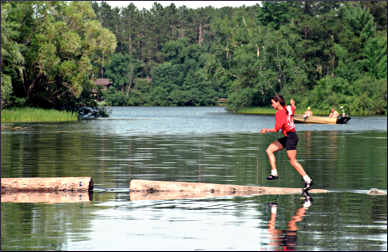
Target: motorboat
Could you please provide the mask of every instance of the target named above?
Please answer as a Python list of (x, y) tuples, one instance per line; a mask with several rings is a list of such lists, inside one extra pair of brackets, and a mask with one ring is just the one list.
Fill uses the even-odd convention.
[(326, 116), (312, 116), (305, 118), (304, 119), (304, 115), (294, 115), (294, 122), (297, 123), (301, 123), (320, 124), (345, 124), (352, 118), (349, 116), (338, 116), (337, 118), (333, 118)]

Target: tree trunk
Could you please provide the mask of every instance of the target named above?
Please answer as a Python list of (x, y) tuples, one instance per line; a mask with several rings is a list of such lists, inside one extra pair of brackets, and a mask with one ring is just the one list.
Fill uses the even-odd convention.
[(182, 25), (179, 30), (180, 34), (179, 33), (179, 38), (184, 38), (184, 29), (183, 25)]
[(130, 69), (128, 75), (128, 79), (129, 81), (127, 89), (126, 96), (128, 97), (132, 87), (133, 81), (134, 67), (132, 63), (130, 66)]
[(131, 34), (129, 34), (128, 37), (128, 54), (132, 56), (132, 41)]
[(91, 177), (50, 177), (46, 178), (38, 177), (32, 178), (1, 178), (1, 192), (32, 192), (36, 191), (43, 192), (66, 191), (70, 191), (85, 192), (93, 190), (93, 181)]
[(258, 45), (256, 43), (257, 51), (256, 52), (258, 58), (260, 55), (260, 50)]
[(35, 88), (36, 83), (38, 83), (42, 75), (40, 72), (32, 82), (31, 85), (28, 86), (26, 90), (27, 90), (26, 93), (28, 98), (31, 98), (33, 93), (33, 89)]
[(104, 54), (102, 55), (101, 68), (101, 78), (104, 78), (104, 68), (103, 70), (104, 64)]
[(198, 34), (199, 32), (198, 40), (198, 44), (201, 45), (203, 41), (203, 29), (202, 24), (199, 24), (199, 26), (198, 31), (199, 29)]
[[(209, 193), (213, 194), (217, 196), (221, 194), (226, 195), (233, 195), (237, 193), (256, 194), (302, 194), (302, 188), (269, 187), (257, 186), (244, 186), (240, 185), (220, 184), (201, 183), (189, 182), (177, 182), (161, 181), (139, 180), (134, 179), (130, 181), (130, 192), (143, 192), (154, 193), (152, 192), (179, 193), (187, 194), (189, 193), (194, 194)], [(313, 189), (308, 191), (311, 193), (326, 193), (329, 191), (322, 189)]]

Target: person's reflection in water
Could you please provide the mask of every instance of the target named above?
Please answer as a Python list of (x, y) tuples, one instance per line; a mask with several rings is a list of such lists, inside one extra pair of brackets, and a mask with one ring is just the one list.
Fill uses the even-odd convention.
[(304, 217), (307, 210), (311, 205), (312, 200), (310, 195), (306, 191), (304, 194), (305, 199), (303, 205), (297, 210), (295, 214), (288, 223), (288, 230), (277, 230), (275, 227), (276, 223), (277, 207), (277, 203), (271, 203), (269, 204), (271, 212), (269, 221), (268, 226), (268, 230), (270, 233), (272, 241), (268, 244), (280, 249), (277, 250), (284, 251), (295, 251), (297, 244), (297, 232), (298, 228), (296, 223), (302, 221), (303, 217)]

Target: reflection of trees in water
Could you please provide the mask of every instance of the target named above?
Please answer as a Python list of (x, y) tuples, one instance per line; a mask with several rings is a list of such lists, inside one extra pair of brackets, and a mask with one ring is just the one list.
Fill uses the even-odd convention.
[(306, 154), (310, 154), (311, 152), (311, 138), (312, 132), (310, 131), (305, 131), (303, 132), (304, 140), (304, 147)]
[(68, 240), (87, 240), (88, 232), (86, 231), (91, 229), (90, 220), (92, 218), (90, 210), (85, 211), (82, 204), (55, 204), (51, 205), (41, 204), (23, 204), (7, 203), (1, 205), (2, 211), (2, 235), (1, 244), (2, 250), (22, 250), (26, 249), (51, 250), (66, 250), (66, 245)]
[(339, 158), (338, 157), (338, 148), (341, 146), (338, 146), (337, 137), (338, 139), (338, 132), (336, 131), (329, 131), (328, 134), (329, 143), (328, 146), (328, 152), (329, 152), (331, 157), (335, 159)]
[(308, 131), (304, 131), (302, 136), (304, 141), (302, 142), (305, 153), (303, 154), (310, 155), (325, 155), (326, 153), (322, 151), (318, 153), (316, 153), (316, 148), (318, 144), (319, 148), (324, 147), (325, 147), (329, 153), (329, 157), (337, 157), (337, 153), (338, 143), (337, 144), (338, 133), (337, 131), (319, 132)]

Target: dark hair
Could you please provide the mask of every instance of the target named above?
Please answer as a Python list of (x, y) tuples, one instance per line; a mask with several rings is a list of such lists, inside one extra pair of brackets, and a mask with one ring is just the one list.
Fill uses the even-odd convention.
[(283, 96), (280, 95), (276, 93), (275, 94), (272, 98), (275, 102), (279, 102), (281, 105), (282, 106), (284, 107), (286, 104), (285, 105), (285, 101), (283, 97)]

